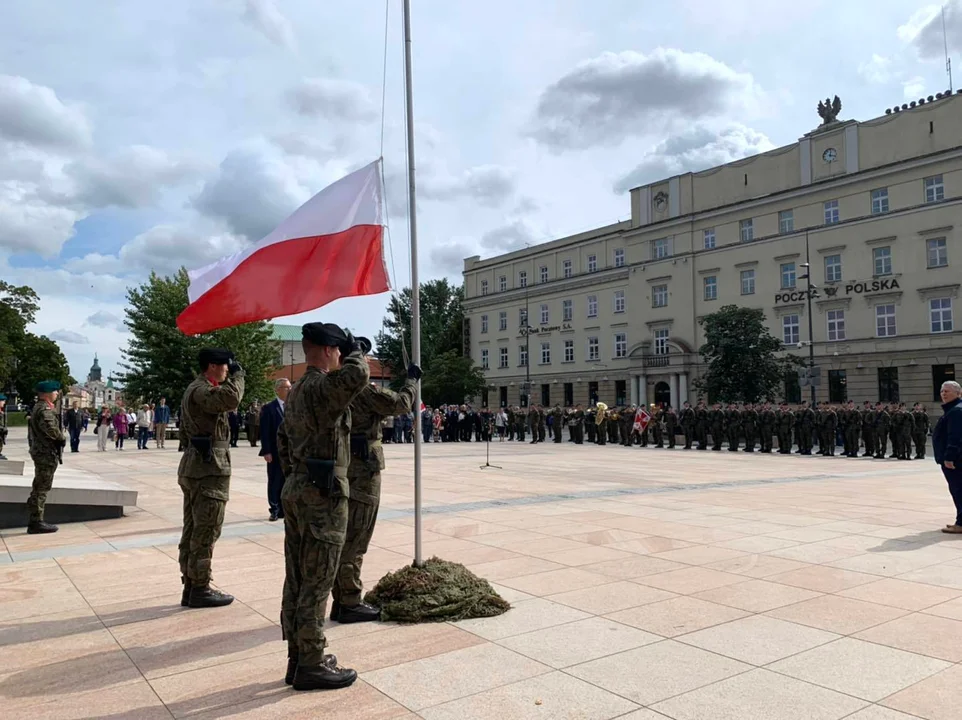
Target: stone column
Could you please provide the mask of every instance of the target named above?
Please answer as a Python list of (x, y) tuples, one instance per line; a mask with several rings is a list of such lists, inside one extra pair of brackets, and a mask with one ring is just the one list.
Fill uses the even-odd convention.
[(638, 404), (639, 382), (639, 376), (632, 374), (629, 376), (630, 380), (630, 402), (633, 406)]
[(638, 405), (648, 406), (647, 386), (648, 380), (646, 374), (642, 374), (638, 376), (639, 389), (638, 398)]
[(679, 382), (678, 375), (672, 372), (669, 376), (670, 398), (670, 403), (673, 408), (677, 408), (679, 405)]
[(682, 404), (686, 401), (689, 401), (688, 384), (688, 373), (680, 373), (678, 376), (678, 399), (680, 404)]

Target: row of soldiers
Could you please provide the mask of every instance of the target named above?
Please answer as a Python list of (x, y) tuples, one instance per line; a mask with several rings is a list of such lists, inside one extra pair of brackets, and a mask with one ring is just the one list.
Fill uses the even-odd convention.
[(587, 436), (588, 443), (650, 446), (674, 448), (678, 434), (684, 436), (684, 449), (708, 450), (720, 451), (726, 441), (729, 451), (755, 452), (772, 453), (777, 438), (778, 453), (789, 454), (794, 443), (798, 454), (811, 455), (817, 443), (819, 455), (834, 456), (840, 443), (845, 456), (856, 457), (864, 446), (862, 457), (885, 458), (889, 441), (893, 449), (890, 458), (911, 459), (914, 443), (915, 459), (924, 459), (931, 422), (923, 405), (917, 402), (910, 412), (903, 403), (864, 402), (861, 409), (852, 401), (840, 404), (821, 402), (813, 409), (806, 400), (798, 405), (763, 403), (715, 403), (710, 407), (702, 400), (693, 407), (686, 401), (680, 412), (669, 406), (650, 408), (644, 422), (639, 422), (639, 407), (632, 405), (609, 409), (601, 402), (585, 410), (581, 406), (547, 409), (537, 404), (528, 408), (512, 407), (507, 409), (509, 440), (525, 441), (526, 432), (531, 433), (532, 443), (544, 441), (549, 433), (555, 442), (562, 443), (562, 427), (568, 427), (570, 443), (582, 444)]

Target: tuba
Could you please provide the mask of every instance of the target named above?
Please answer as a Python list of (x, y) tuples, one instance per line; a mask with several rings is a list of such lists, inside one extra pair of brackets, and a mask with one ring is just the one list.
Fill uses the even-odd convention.
[(608, 409), (608, 407), (605, 403), (601, 402), (597, 402), (596, 405), (597, 414), (596, 418), (596, 422), (606, 417), (606, 413)]

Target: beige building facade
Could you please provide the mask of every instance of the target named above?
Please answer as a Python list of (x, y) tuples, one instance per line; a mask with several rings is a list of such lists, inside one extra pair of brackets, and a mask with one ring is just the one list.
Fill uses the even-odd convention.
[[(486, 373), (488, 405), (604, 403), (680, 403), (700, 398), (693, 383), (705, 371), (697, 350), (705, 340), (700, 319), (728, 304), (762, 309), (771, 333), (782, 340), (784, 352), (808, 357), (811, 341), (819, 372), (817, 400), (920, 401), (935, 409), (940, 382), (955, 378), (955, 365), (962, 361), (962, 335), (955, 322), (962, 271), (962, 95), (956, 94), (867, 121), (832, 121), (803, 136), (797, 143), (716, 168), (670, 178), (630, 191), (631, 220), (492, 258), (469, 257), (464, 261), (465, 348)], [(810, 389), (787, 377), (782, 396), (790, 401), (809, 398)], [(813, 290), (810, 304), (804, 263), (810, 263)]]

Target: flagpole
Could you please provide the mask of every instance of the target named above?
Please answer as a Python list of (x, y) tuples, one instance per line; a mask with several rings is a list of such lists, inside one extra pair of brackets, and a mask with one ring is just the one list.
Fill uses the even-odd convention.
[[(404, 49), (405, 53), (405, 85), (408, 175), (409, 190), (408, 199), (408, 208), (411, 262), (411, 328), (412, 362), (417, 365), (421, 363), (420, 346), (420, 318), (417, 239), (414, 126), (412, 75), (410, 0), (403, 0)], [(421, 485), (421, 414), (420, 410), (421, 394), (420, 381), (417, 381), (413, 409), (416, 414), (414, 425), (414, 472), (415, 550), (414, 565), (419, 568), (422, 564), (422, 508)]]

